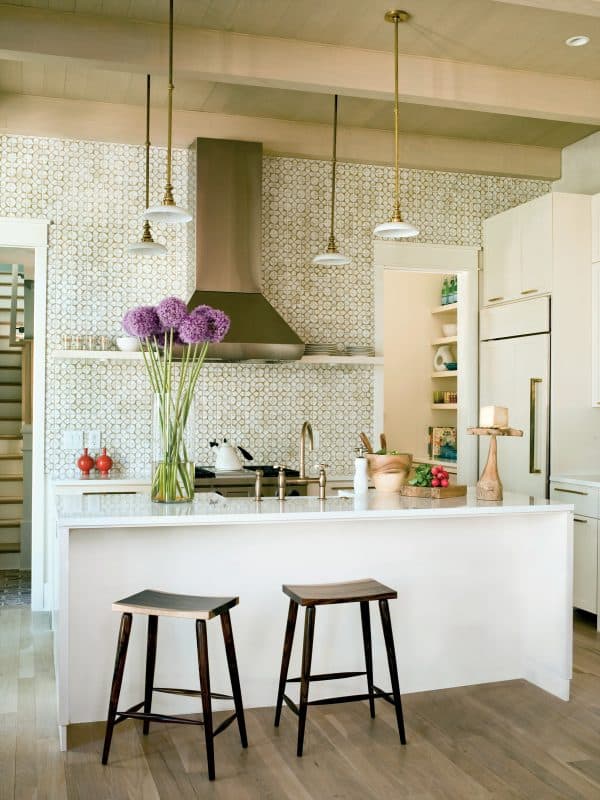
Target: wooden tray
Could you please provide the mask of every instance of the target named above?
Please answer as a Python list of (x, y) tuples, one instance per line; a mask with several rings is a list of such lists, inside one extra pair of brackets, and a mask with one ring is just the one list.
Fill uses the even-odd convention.
[(418, 497), (436, 499), (440, 499), (465, 496), (467, 492), (467, 485), (451, 485), (447, 487), (421, 487), (406, 484), (401, 487), (400, 491), (401, 495), (409, 497)]

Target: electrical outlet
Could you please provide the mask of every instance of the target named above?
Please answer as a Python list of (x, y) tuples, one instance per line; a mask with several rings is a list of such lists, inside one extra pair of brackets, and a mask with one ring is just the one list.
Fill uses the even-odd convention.
[(86, 440), (87, 446), (90, 450), (99, 450), (101, 446), (101, 431), (89, 431), (86, 436)]
[(80, 431), (63, 431), (62, 438), (62, 450), (78, 451), (82, 449), (83, 445), (83, 433)]

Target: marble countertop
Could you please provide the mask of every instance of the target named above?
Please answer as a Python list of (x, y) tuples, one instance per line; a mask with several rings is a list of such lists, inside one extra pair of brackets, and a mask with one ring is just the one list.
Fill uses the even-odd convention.
[(550, 481), (553, 482), (570, 484), (581, 485), (593, 488), (600, 488), (600, 474), (587, 473), (589, 474), (576, 475), (572, 474), (559, 474), (550, 476)]
[(227, 498), (211, 493), (197, 494), (192, 502), (178, 505), (153, 503), (147, 494), (125, 495), (62, 495), (57, 498), (57, 524), (61, 528), (138, 527), (274, 523), (317, 522), (325, 520), (394, 519), (425, 517), (451, 517), (574, 511), (572, 505), (507, 492), (503, 502), (477, 501), (474, 488), (469, 490), (467, 496), (442, 500), (429, 500), (403, 497), (399, 495), (369, 491), (366, 496), (352, 497), (330, 496), (324, 502), (315, 497), (291, 497), (282, 502), (275, 498), (267, 498), (258, 503), (253, 498)]

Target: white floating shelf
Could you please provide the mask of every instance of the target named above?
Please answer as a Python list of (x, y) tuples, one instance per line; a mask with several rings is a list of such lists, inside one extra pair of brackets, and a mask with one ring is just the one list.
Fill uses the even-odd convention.
[(458, 469), (457, 462), (453, 461), (449, 461), (441, 459), (434, 459), (427, 457), (421, 458), (413, 458), (413, 464), (427, 464), (440, 466), (444, 467), (449, 474), (456, 474)]
[(449, 337), (444, 337), (436, 339), (431, 342), (432, 346), (437, 346), (447, 344), (452, 344), (457, 343), (459, 337), (455, 336)]
[(458, 309), (458, 303), (452, 303), (454, 304), (441, 305), (432, 309), (431, 314), (440, 314), (452, 312), (456, 312)]
[(458, 407), (456, 403), (433, 403), (431, 406), (432, 409), (437, 410), (441, 410), (456, 411)]
[[(90, 360), (105, 361), (109, 360), (124, 361), (143, 361), (143, 356), (140, 351), (132, 352), (125, 352), (116, 350), (106, 351), (72, 350), (58, 350), (53, 353), (52, 357), (56, 360)], [(383, 357), (351, 356), (304, 356), (297, 361), (280, 362), (275, 363), (293, 363), (323, 365), (355, 366), (366, 365), (376, 366), (384, 363)], [(225, 362), (205, 361), (206, 365), (217, 364)], [(227, 362), (230, 363), (263, 363), (254, 361), (246, 362)]]
[(431, 374), (432, 379), (443, 378), (454, 378), (458, 377), (458, 370), (444, 370), (446, 371), (435, 372)]

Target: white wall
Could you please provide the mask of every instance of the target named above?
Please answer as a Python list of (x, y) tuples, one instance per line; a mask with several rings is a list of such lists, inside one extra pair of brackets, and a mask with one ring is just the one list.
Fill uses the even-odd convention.
[(600, 131), (566, 147), (562, 151), (562, 160), (561, 179), (552, 183), (552, 191), (586, 194), (594, 194), (600, 192)]
[[(428, 427), (433, 424), (433, 413), (431, 407), (433, 389), (456, 388), (456, 382), (436, 381), (437, 387), (431, 379), (433, 357), (435, 350), (430, 344), (433, 339), (442, 335), (440, 328), (440, 318), (431, 315), (431, 309), (440, 304), (442, 276), (422, 273), (386, 270), (384, 274), (384, 423), (389, 448), (412, 453), (414, 457), (424, 458), (427, 454)], [(456, 425), (456, 415), (448, 417), (444, 424)]]

